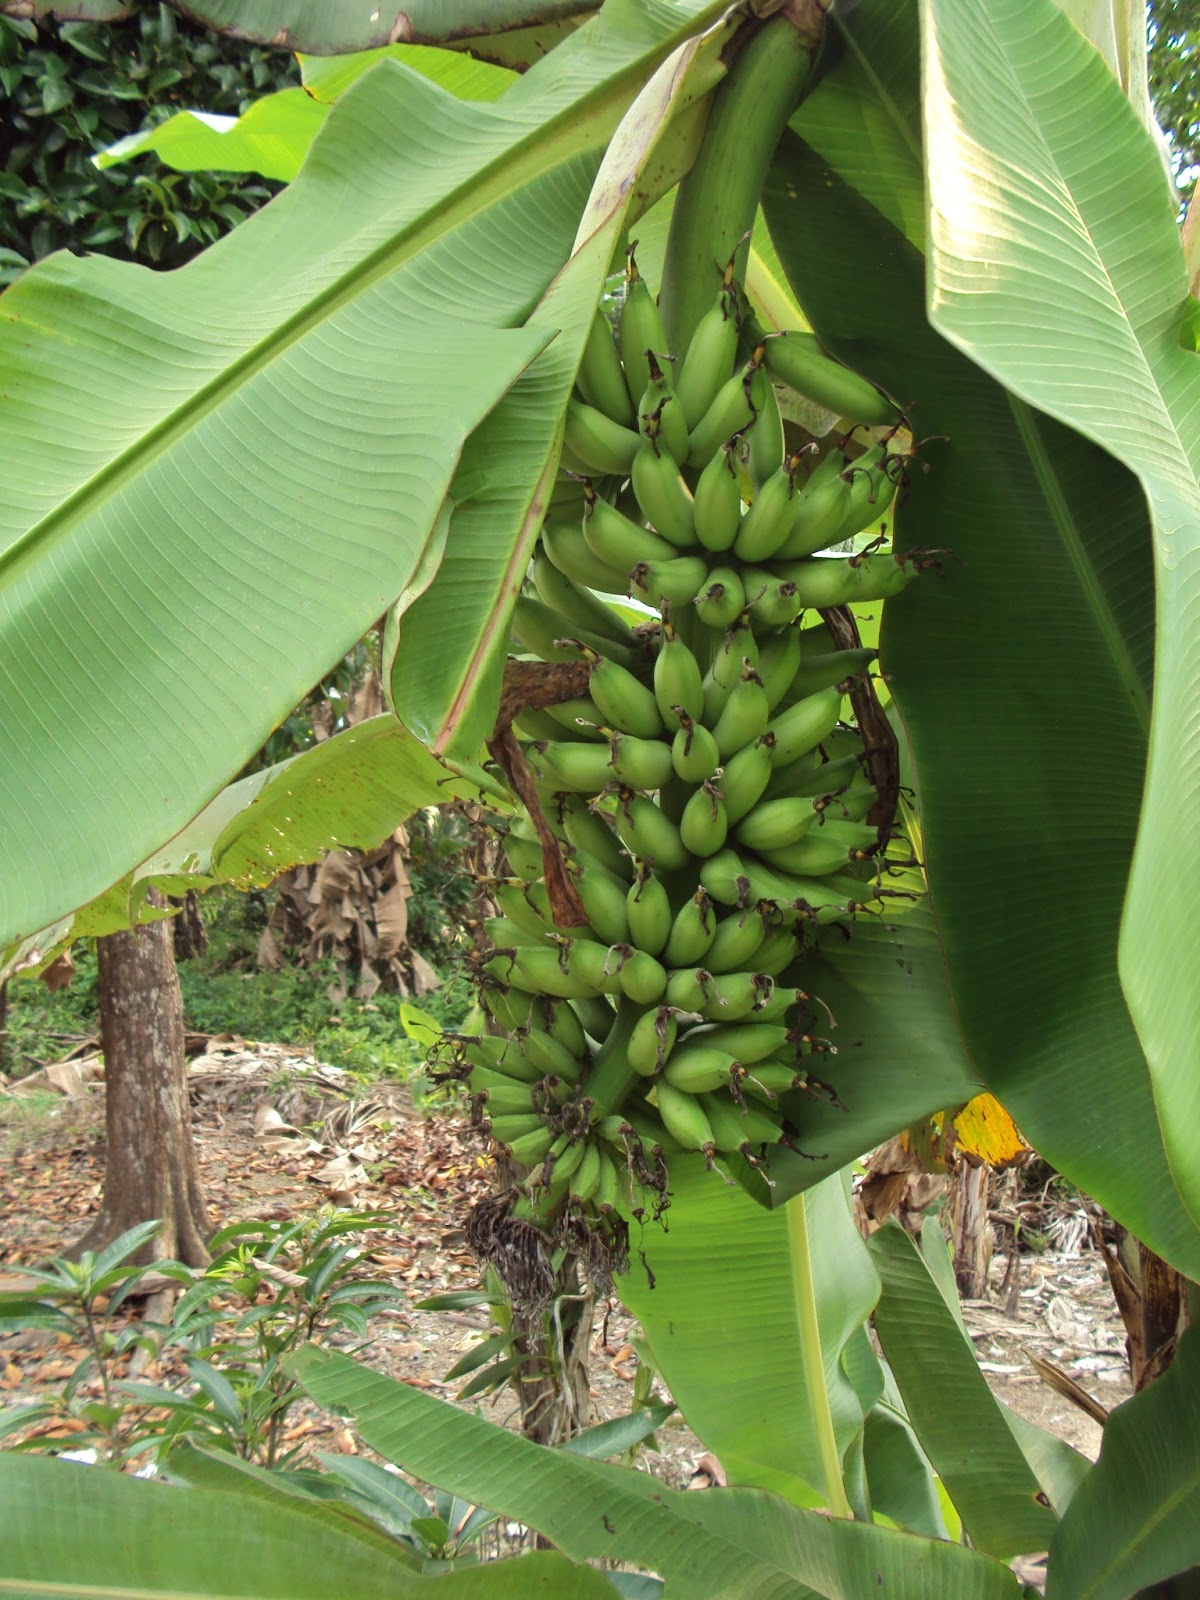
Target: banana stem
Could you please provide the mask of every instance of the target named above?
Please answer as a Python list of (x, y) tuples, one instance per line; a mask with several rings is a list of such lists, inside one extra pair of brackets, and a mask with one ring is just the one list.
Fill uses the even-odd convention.
[(854, 1515), (844, 1487), (826, 1379), (808, 1230), (805, 1197), (801, 1192), (785, 1204), (795, 1302), (801, 1330), (801, 1360), (816, 1432), (828, 1506), (833, 1515), (849, 1519)]
[(638, 1075), (628, 1062), (628, 1042), (634, 1026), (645, 1008), (623, 996), (620, 1002), (612, 1028), (597, 1054), (584, 1086), (584, 1092), (596, 1102), (592, 1116), (596, 1121), (620, 1109)]
[(699, 322), (714, 302), (723, 268), (736, 251), (735, 276), (743, 282), (749, 251), (748, 233), (754, 223), (762, 187), (779, 137), (807, 87), (820, 31), (821, 10), (817, 7), (805, 33), (785, 14), (765, 22), (743, 46), (714, 96), (706, 130), (696, 162), (678, 187), (665, 255), (660, 305), (671, 349), (682, 357)]

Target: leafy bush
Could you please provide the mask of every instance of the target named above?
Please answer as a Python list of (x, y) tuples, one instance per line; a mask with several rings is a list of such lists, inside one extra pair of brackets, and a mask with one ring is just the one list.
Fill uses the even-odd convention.
[(86, 249), (165, 267), (177, 267), (228, 231), (282, 186), (239, 176), (171, 173), (150, 159), (100, 173), (90, 160), (93, 153), (186, 107), (237, 116), (259, 95), (299, 82), (294, 58), (285, 52), (249, 47), (187, 24), (162, 3), (124, 22), (46, 24), (0, 17), (0, 86), (7, 101), (4, 141), (0, 158), (0, 285), (11, 281), (25, 266), (59, 248)]

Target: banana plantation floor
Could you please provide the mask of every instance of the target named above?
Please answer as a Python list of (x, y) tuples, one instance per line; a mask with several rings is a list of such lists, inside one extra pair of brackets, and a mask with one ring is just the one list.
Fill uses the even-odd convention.
[[(476, 1142), (461, 1119), (419, 1116), (405, 1087), (375, 1084), (368, 1098), (350, 1096), (348, 1076), (292, 1047), (196, 1036), (188, 1040), (194, 1125), (213, 1226), (243, 1218), (293, 1219), (321, 1202), (394, 1212), (395, 1230), (375, 1237), (372, 1270), (400, 1285), (410, 1304), (375, 1321), (366, 1361), (409, 1383), (452, 1399), (459, 1385), (444, 1383), (444, 1374), (487, 1332), (487, 1310), (433, 1313), (415, 1310), (412, 1304), (435, 1292), (478, 1287), (479, 1273), (466, 1245), (461, 1223), (471, 1202), (487, 1192), (488, 1176)], [(964, 1312), (981, 1367), (995, 1392), (1018, 1412), (1095, 1457), (1101, 1428), (1035, 1375), (1031, 1355), (1061, 1368), (1107, 1409), (1130, 1394), (1122, 1330), (1099, 1255), (1081, 1248), (1082, 1214), (1059, 1213), (1060, 1249), (1020, 1256), (1017, 1278), (1001, 1288), (1006, 1260), (996, 1260), (989, 1299), (965, 1303)], [(98, 1209), (103, 1168), (103, 1080), (98, 1058), (83, 1051), (0, 1098), (0, 1288), (21, 1287), (21, 1269), (72, 1244)], [(61, 1386), (80, 1355), (62, 1336), (25, 1332), (0, 1337), (0, 1409), (41, 1397)], [(590, 1362), (595, 1421), (619, 1416), (631, 1410), (636, 1324), (617, 1306), (599, 1319)], [(720, 1478), (720, 1467), (678, 1420), (659, 1431), (660, 1452), (643, 1452), (641, 1464), (674, 1487), (707, 1487)], [(325, 1450), (355, 1451), (353, 1434), (333, 1418), (294, 1412), (294, 1442)], [(483, 1405), (498, 1422), (514, 1423), (512, 1398), (505, 1392)]]

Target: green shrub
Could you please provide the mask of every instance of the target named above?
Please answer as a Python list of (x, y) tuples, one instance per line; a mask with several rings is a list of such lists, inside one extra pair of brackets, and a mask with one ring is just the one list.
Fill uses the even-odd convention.
[(236, 116), (261, 95), (300, 81), (294, 58), (286, 52), (255, 48), (194, 27), (160, 3), (123, 22), (46, 24), (0, 17), (0, 89), (5, 97), (5, 136), (0, 159), (0, 285), (11, 281), (25, 266), (59, 248), (90, 250), (164, 267), (177, 267), (229, 230), (282, 187), (253, 177), (172, 173), (150, 157), (102, 173), (91, 163), (92, 154), (130, 133), (162, 121), (185, 107)]

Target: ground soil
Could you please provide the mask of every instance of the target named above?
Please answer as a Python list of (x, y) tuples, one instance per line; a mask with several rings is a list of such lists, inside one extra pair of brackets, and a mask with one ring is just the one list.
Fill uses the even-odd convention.
[[(218, 1039), (194, 1041), (190, 1081), (202, 1176), (213, 1226), (241, 1218), (291, 1218), (322, 1202), (391, 1210), (397, 1223), (375, 1250), (375, 1269), (404, 1285), (409, 1306), (377, 1320), (367, 1361), (391, 1375), (453, 1400), (458, 1387), (443, 1376), (486, 1329), (487, 1311), (419, 1312), (413, 1303), (434, 1292), (479, 1286), (479, 1270), (466, 1245), (462, 1221), (471, 1202), (488, 1191), (487, 1169), (464, 1119), (420, 1116), (402, 1085), (374, 1085), (368, 1101), (348, 1099), (346, 1077), (289, 1048)], [(1056, 1364), (1109, 1409), (1130, 1393), (1122, 1330), (1101, 1261), (1067, 1220), (1063, 1249), (1021, 1255), (1006, 1284), (1004, 1252), (997, 1254), (989, 1298), (963, 1307), (978, 1359), (992, 1389), (1016, 1410), (1094, 1458), (1101, 1428), (1034, 1374), (1028, 1351)], [(103, 1084), (86, 1056), (65, 1077), (77, 1094), (0, 1101), (0, 1289), (19, 1284), (21, 1269), (69, 1246), (99, 1208), (103, 1170)], [(622, 1415), (631, 1410), (636, 1326), (617, 1304), (597, 1320), (591, 1368), (596, 1421)], [(27, 1401), (60, 1384), (75, 1360), (51, 1334), (0, 1335), (0, 1409)], [(705, 1449), (678, 1420), (659, 1431), (660, 1450), (641, 1462), (673, 1487), (688, 1487)], [(339, 1424), (311, 1416), (301, 1422), (316, 1449), (355, 1450), (355, 1441)], [(513, 1405), (505, 1393), (483, 1405), (498, 1422), (513, 1424)]]

